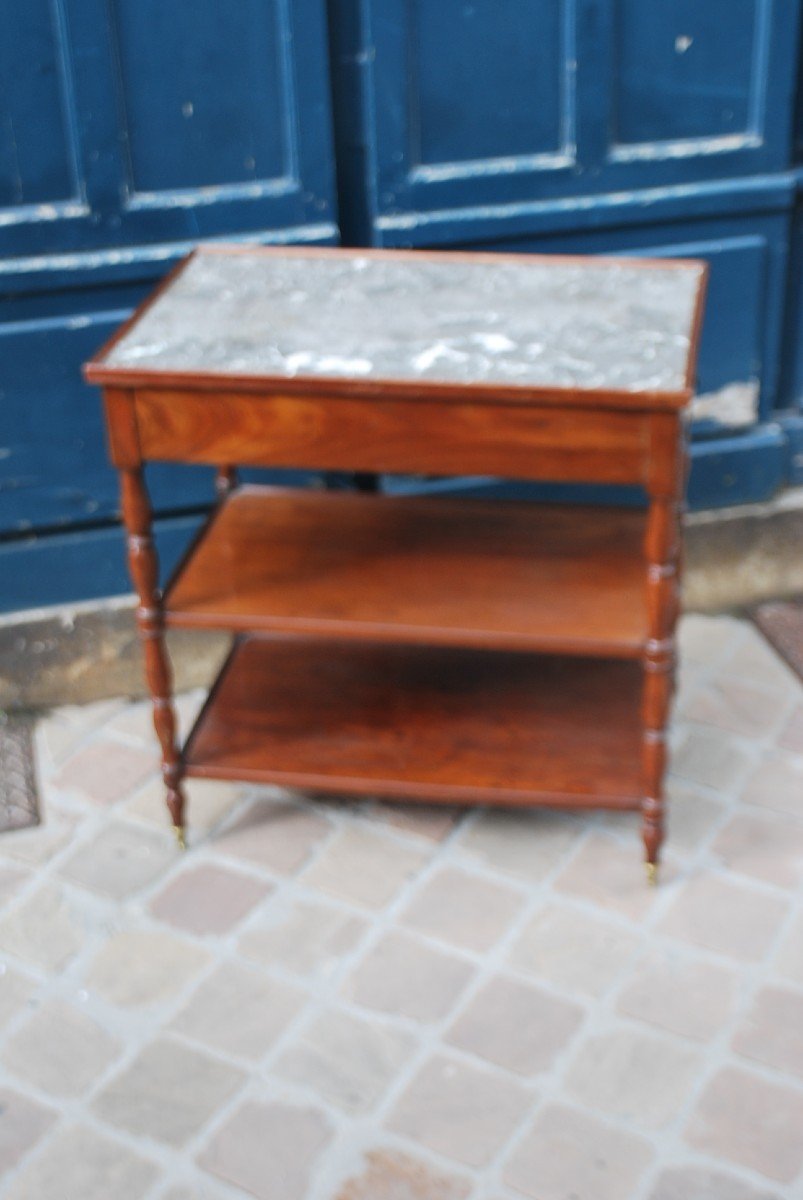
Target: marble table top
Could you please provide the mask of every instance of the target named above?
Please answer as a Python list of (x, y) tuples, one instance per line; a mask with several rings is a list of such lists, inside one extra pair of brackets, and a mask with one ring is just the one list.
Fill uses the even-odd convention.
[(198, 252), (98, 363), (121, 371), (233, 374), (266, 377), (498, 385), (503, 387), (597, 389), (631, 392), (682, 392), (686, 387), (695, 309), (705, 266), (694, 262), (666, 265), (600, 258), (500, 257), (415, 253), (386, 257), (359, 252), (236, 251), (219, 248)]

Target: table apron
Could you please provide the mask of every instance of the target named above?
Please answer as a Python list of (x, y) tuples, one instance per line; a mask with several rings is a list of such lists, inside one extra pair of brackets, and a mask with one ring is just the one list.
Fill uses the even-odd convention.
[[(565, 406), (467, 402), (434, 403), (421, 399), (325, 397), (147, 388), (134, 391), (133, 413), (140, 458), (187, 462), (455, 475), (469, 474), (606, 483), (639, 483), (647, 480), (650, 457), (650, 413)], [(115, 451), (115, 416), (110, 406), (110, 432), (114, 459), (123, 465)]]

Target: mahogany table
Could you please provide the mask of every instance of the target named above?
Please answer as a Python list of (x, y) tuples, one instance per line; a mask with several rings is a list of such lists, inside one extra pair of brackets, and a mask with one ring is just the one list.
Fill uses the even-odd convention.
[[(185, 775), (268, 782), (299, 789), (455, 803), (641, 809), (648, 875), (654, 879), (662, 835), (665, 737), (673, 680), (684, 465), (683, 410), (691, 396), (706, 272), (701, 262), (215, 246), (197, 251), (182, 263), (85, 368), (87, 380), (103, 385), (112, 460), (120, 472), (129, 558), (170, 813), (183, 845)], [(643, 485), (645, 509), (378, 495), (237, 485), (240, 465)], [(151, 459), (217, 465), (218, 503), (162, 594), (142, 465)], [(177, 743), (166, 627), (222, 628), (235, 634), (232, 650), (184, 747)]]

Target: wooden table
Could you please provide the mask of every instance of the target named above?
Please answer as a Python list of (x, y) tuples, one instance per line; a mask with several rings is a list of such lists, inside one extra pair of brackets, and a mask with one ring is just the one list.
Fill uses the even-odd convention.
[[(170, 812), (183, 843), (185, 775), (260, 781), (308, 790), (466, 804), (641, 808), (648, 874), (654, 878), (662, 836), (665, 733), (672, 691), (684, 472), (683, 410), (691, 396), (705, 280), (704, 264), (683, 262), (219, 246), (190, 255), (86, 367), (86, 379), (103, 386), (112, 460), (120, 470), (130, 566)], [(392, 496), (237, 486), (236, 467), (245, 465), (643, 485), (648, 503), (644, 509)], [(219, 501), (162, 595), (142, 464), (150, 460), (215, 464)], [(235, 634), (233, 649), (185, 746), (178, 746), (165, 627), (225, 628)]]

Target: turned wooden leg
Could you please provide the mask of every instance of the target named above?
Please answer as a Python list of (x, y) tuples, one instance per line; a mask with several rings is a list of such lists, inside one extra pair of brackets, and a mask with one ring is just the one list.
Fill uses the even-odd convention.
[(223, 500), (237, 485), (237, 471), (235, 467), (228, 465), (218, 467), (215, 479), (215, 489), (219, 500)]
[(154, 726), (161, 749), (163, 778), (166, 786), (166, 801), (179, 846), (184, 849), (185, 799), (181, 784), (183, 765), (177, 743), (177, 727), (172, 695), (172, 673), (165, 643), (163, 613), (158, 582), (158, 560), (151, 532), (151, 510), (141, 468), (126, 468), (121, 471), (122, 509), (127, 535), (129, 569), (139, 601), (136, 616), (139, 634), (143, 647), (146, 678), (152, 700)]
[(664, 791), (663, 780), (666, 763), (666, 733), (660, 714), (667, 714), (671, 693), (672, 664), (667, 659), (648, 659), (645, 664), (646, 674), (644, 694), (645, 719), (642, 747), (642, 770), (644, 782), (644, 796), (642, 802), (642, 833), (645, 851), (645, 861), (648, 883), (656, 884), (660, 851), (664, 837)]
[(674, 685), (675, 663), (675, 629), (679, 608), (680, 503), (682, 491), (683, 438), (677, 418), (668, 417), (655, 427), (656, 438), (663, 446), (650, 496), (645, 541), (645, 555), (647, 562), (647, 598), (648, 638), (644, 658), (644, 681), (642, 703), (642, 775), (643, 779), (642, 828), (648, 881), (655, 884), (664, 830), (664, 777), (666, 765), (666, 731)]

